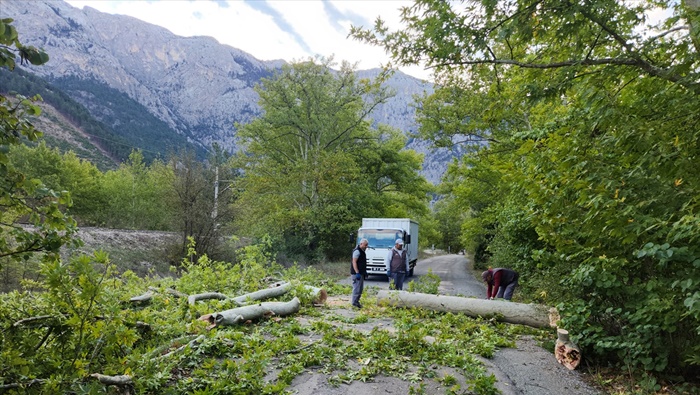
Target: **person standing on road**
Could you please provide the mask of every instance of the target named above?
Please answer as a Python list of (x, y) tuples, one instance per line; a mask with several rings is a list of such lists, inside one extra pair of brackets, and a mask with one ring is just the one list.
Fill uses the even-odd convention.
[(387, 275), (393, 283), (393, 288), (397, 290), (402, 290), (403, 284), (408, 268), (407, 250), (403, 250), (403, 239), (397, 239), (393, 248), (389, 252), (385, 260), (385, 265), (388, 271)]
[(502, 298), (506, 300), (511, 300), (514, 290), (518, 284), (519, 274), (514, 270), (503, 268), (497, 268), (493, 269), (488, 269), (482, 273), (482, 278), (487, 284), (487, 299)]
[(363, 238), (357, 247), (353, 250), (351, 270), (352, 282), (352, 306), (358, 308), (362, 307), (360, 300), (363, 290), (364, 282), (364, 278), (367, 273), (366, 270), (366, 256), (365, 251), (368, 245), (368, 240)]

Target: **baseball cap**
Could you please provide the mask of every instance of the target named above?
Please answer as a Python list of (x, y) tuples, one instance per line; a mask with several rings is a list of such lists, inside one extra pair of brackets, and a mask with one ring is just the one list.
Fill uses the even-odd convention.
[(397, 239), (395, 243), (396, 244), (403, 245), (404, 243), (402, 239)]

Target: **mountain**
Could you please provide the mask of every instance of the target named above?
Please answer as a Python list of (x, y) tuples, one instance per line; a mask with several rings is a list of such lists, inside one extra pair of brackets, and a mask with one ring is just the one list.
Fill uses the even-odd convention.
[[(45, 79), (82, 105), (98, 120), (135, 146), (153, 153), (190, 145), (202, 156), (212, 143), (217, 143), (225, 149), (232, 151), (236, 149), (235, 122), (246, 123), (261, 113), (257, 103), (258, 97), (253, 88), (260, 79), (271, 76), (274, 69), (283, 65), (284, 61), (261, 61), (238, 49), (219, 43), (212, 37), (183, 37), (174, 35), (168, 30), (131, 17), (103, 13), (89, 7), (78, 9), (60, 0), (1, 0), (0, 17), (12, 17), (23, 44), (41, 47), (50, 54), (50, 61), (41, 67), (27, 66), (27, 70)], [(416, 131), (415, 110), (412, 106), (413, 96), (432, 91), (432, 85), (398, 72), (387, 82), (395, 91), (397, 95), (376, 110), (372, 117), (375, 122), (388, 124), (409, 134)], [(452, 154), (446, 151), (431, 152), (426, 142), (410, 138), (408, 147), (427, 154), (423, 174), (432, 182), (437, 182)], [(380, 70), (358, 71), (360, 77), (375, 76)]]

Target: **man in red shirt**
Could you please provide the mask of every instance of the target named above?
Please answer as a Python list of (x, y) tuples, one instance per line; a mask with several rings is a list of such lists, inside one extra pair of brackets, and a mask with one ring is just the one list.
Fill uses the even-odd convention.
[(519, 274), (514, 270), (502, 268), (497, 268), (493, 269), (488, 269), (482, 273), (482, 278), (487, 284), (487, 299), (502, 298), (507, 300), (511, 300), (514, 290), (518, 283)]

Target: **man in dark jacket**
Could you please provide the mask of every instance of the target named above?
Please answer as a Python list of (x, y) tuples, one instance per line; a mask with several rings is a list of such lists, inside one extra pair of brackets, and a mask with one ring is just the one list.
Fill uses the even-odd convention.
[(408, 266), (407, 251), (403, 249), (404, 242), (400, 238), (396, 240), (394, 248), (391, 249), (385, 259), (385, 265), (388, 271), (387, 274), (391, 282), (391, 288), (398, 290), (402, 290), (403, 285), (406, 274), (408, 271)]
[(511, 300), (514, 290), (518, 283), (519, 274), (514, 270), (503, 268), (496, 268), (494, 269), (488, 269), (482, 273), (482, 278), (487, 284), (487, 299), (501, 298), (501, 297), (507, 300)]
[(368, 239), (361, 239), (359, 245), (353, 250), (351, 270), (352, 282), (352, 305), (357, 308), (361, 308), (360, 300), (363, 290), (364, 278), (367, 273), (366, 270), (366, 258), (365, 251), (368, 245)]

